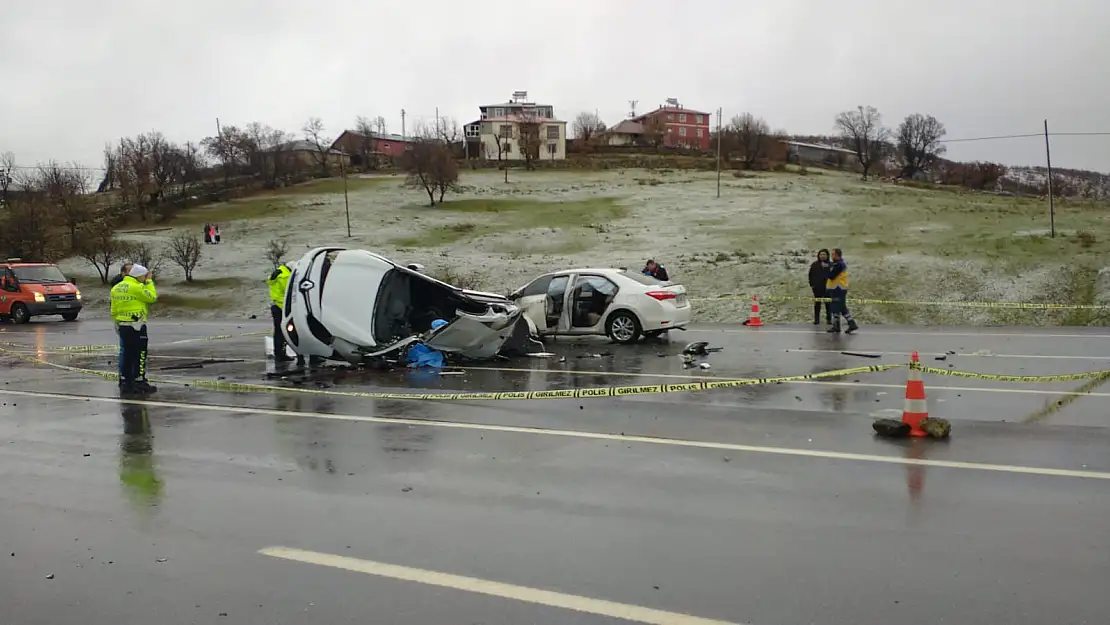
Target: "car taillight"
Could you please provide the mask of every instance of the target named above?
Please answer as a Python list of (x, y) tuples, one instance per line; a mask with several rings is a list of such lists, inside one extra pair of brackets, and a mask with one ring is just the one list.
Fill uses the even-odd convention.
[(646, 295), (660, 301), (667, 300), (673, 300), (677, 298), (677, 294), (673, 292), (665, 291), (648, 291)]

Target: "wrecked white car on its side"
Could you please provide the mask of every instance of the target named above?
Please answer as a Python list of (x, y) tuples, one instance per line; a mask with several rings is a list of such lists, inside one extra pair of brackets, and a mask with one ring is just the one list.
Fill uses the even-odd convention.
[[(345, 361), (356, 364), (376, 359), (402, 359), (410, 345), (421, 342), (435, 350), (469, 359), (481, 359), (539, 350), (543, 345), (534, 339), (535, 329), (519, 307), (503, 296), (461, 289), (420, 273), (415, 266), (399, 265), (380, 255), (364, 250), (321, 246), (310, 251), (296, 262), (285, 296), (282, 329), (288, 344), (297, 354)], [(438, 318), (447, 321), (446, 325), (432, 331), (432, 322)]]

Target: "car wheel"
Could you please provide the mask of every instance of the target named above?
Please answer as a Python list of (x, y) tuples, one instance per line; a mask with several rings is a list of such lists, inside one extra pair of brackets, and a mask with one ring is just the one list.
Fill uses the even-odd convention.
[(642, 331), (641, 325), (636, 316), (627, 311), (619, 311), (610, 316), (606, 326), (607, 335), (616, 342), (622, 344), (627, 344), (635, 342), (641, 335)]
[(25, 305), (21, 303), (16, 303), (12, 305), (10, 313), (12, 321), (17, 324), (27, 323), (30, 318), (29, 312)]
[(70, 313), (65, 313), (61, 315), (63, 320), (69, 322), (76, 321), (78, 317), (79, 313), (77, 312), (72, 312)]

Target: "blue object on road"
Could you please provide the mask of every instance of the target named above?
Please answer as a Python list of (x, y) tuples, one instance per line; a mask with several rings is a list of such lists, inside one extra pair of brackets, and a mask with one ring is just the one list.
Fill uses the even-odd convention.
[(425, 367), (434, 368), (442, 368), (446, 364), (444, 356), (442, 353), (427, 346), (422, 343), (417, 343), (410, 348), (406, 355), (406, 361), (410, 368), (421, 368)]
[(431, 328), (433, 331), (438, 329), (448, 324), (448, 322), (442, 319), (436, 319), (431, 322)]

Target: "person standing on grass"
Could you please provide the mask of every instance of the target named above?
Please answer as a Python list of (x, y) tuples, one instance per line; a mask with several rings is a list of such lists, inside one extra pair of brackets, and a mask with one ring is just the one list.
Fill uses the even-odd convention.
[[(827, 284), (830, 265), (829, 250), (823, 248), (818, 252), (816, 260), (810, 265), (808, 279), (814, 299), (814, 325), (820, 325), (822, 303), (818, 299), (827, 298)], [(830, 302), (824, 302), (826, 324), (832, 325), (832, 308)]]
[(828, 329), (829, 333), (841, 333), (840, 318), (842, 317), (848, 322), (846, 333), (851, 334), (858, 330), (858, 325), (849, 312), (847, 305), (847, 298), (849, 283), (848, 269), (840, 248), (833, 249), (826, 285), (827, 297), (831, 298), (833, 325)]
[(146, 367), (148, 343), (147, 324), (149, 306), (157, 301), (157, 291), (150, 272), (147, 268), (135, 263), (126, 276), (110, 290), (110, 314), (119, 333), (123, 349), (123, 368), (119, 383), (121, 393), (154, 393), (157, 389), (146, 380)]
[(221, 240), (220, 230), (218, 224), (213, 225), (213, 240), (215, 244), (220, 244)]
[(204, 243), (208, 244), (212, 243), (212, 235), (211, 224), (207, 223), (204, 226)]

